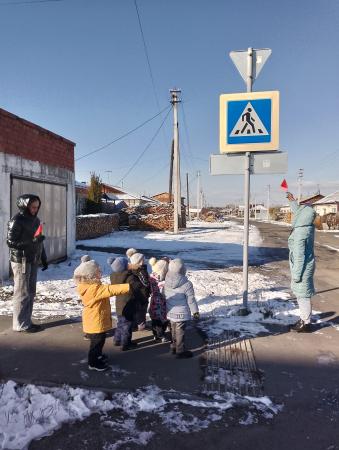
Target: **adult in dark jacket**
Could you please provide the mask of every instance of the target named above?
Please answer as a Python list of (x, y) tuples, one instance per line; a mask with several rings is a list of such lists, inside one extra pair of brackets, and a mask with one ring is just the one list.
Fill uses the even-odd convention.
[(31, 319), (34, 299), (36, 292), (37, 271), (39, 264), (42, 264), (44, 270), (48, 268), (46, 255), (43, 244), (44, 237), (41, 231), (40, 221), (37, 215), (41, 205), (41, 201), (38, 196), (30, 194), (25, 194), (17, 198), (17, 205), (20, 211), (8, 222), (7, 244), (10, 250), (10, 260), (14, 278), (13, 313), (13, 330), (21, 332), (26, 332), (30, 333), (40, 331), (41, 327), (32, 323)]

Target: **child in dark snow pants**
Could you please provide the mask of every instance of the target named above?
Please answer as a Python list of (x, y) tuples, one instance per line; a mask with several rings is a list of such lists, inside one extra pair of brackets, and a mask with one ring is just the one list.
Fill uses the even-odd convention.
[[(132, 295), (130, 292), (129, 294), (116, 296), (116, 304), (117, 324), (114, 336), (114, 344), (117, 346), (121, 346), (121, 350), (125, 351), (136, 347), (136, 344), (132, 342), (132, 323), (135, 312), (135, 303)], [(128, 269), (128, 259), (123, 257), (119, 257), (115, 259), (109, 258), (107, 262), (111, 265), (112, 271), (110, 278), (112, 284), (128, 283), (127, 279), (130, 275), (130, 271)]]
[(185, 332), (186, 326), (192, 315), (195, 320), (199, 319), (199, 312), (192, 283), (186, 278), (186, 268), (182, 259), (175, 259), (169, 262), (169, 268), (165, 280), (165, 292), (167, 311), (167, 317), (171, 323), (172, 342), (171, 347), (172, 352), (178, 358), (189, 358), (193, 356), (192, 352), (185, 349)]

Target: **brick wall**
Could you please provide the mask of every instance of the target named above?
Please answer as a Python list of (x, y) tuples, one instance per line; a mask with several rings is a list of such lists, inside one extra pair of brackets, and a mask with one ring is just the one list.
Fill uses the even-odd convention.
[(74, 143), (58, 135), (4, 110), (0, 108), (0, 152), (16, 155), (29, 160), (36, 161), (53, 166), (65, 168), (74, 172)]
[[(168, 204), (154, 205), (146, 204), (133, 208), (129, 208), (125, 210), (129, 215), (129, 225), (131, 230), (159, 231), (166, 230), (173, 231), (173, 204)], [(180, 228), (186, 228), (186, 223), (185, 208), (183, 205), (182, 210), (182, 216), (183, 220)]]
[(95, 214), (93, 215), (81, 215), (76, 217), (76, 239), (79, 240), (89, 239), (99, 237), (111, 233), (111, 232), (119, 229), (119, 214)]

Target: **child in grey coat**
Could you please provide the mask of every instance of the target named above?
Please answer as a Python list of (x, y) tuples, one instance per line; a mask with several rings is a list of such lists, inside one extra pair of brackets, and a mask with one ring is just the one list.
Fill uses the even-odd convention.
[(170, 261), (168, 271), (165, 280), (165, 287), (164, 291), (166, 299), (167, 313), (167, 319), (170, 320), (171, 326), (172, 341), (171, 348), (172, 352), (178, 358), (189, 358), (193, 356), (192, 352), (185, 349), (184, 339), (185, 337), (185, 330), (187, 323), (191, 318), (191, 313), (194, 319), (199, 319), (199, 311), (195, 296), (193, 285), (186, 276), (186, 268), (182, 259), (175, 259)]

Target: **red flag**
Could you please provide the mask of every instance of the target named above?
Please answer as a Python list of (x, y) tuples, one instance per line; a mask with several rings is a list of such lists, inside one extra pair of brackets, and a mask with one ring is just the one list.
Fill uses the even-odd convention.
[(281, 184), (281, 188), (285, 191), (287, 192), (288, 188), (288, 185), (285, 179), (284, 179)]
[(43, 227), (41, 223), (40, 224), (36, 231), (34, 235), (34, 237), (37, 237), (43, 234)]

